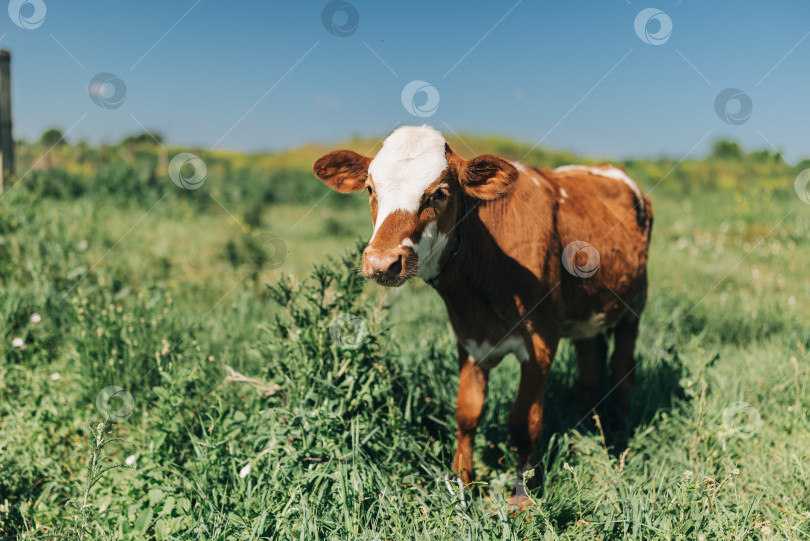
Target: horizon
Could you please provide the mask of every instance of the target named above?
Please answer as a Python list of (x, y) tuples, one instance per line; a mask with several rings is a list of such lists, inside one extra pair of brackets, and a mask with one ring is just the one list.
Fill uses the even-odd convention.
[[(67, 146), (74, 146), (82, 143), (87, 144), (92, 148), (99, 148), (103, 146), (116, 146), (122, 144), (127, 137), (146, 136), (158, 140), (157, 144), (167, 149), (201, 151), (224, 155), (233, 154), (248, 156), (279, 155), (291, 153), (310, 148), (320, 151), (343, 148), (354, 150), (352, 144), (374, 142), (374, 149), (367, 154), (372, 156), (378, 152), (383, 142), (392, 131), (380, 136), (350, 136), (329, 142), (304, 142), (298, 145), (285, 148), (273, 148), (246, 150), (224, 148), (204, 149), (188, 145), (174, 144), (164, 141), (160, 132), (154, 131), (136, 131), (126, 134), (119, 140), (94, 143), (84, 140), (72, 140), (68, 137), (64, 137), (60, 140)], [(618, 161), (647, 161), (666, 160), (675, 161), (679, 157), (662, 154), (650, 156), (636, 156), (630, 155), (620, 158), (610, 156), (588, 155), (571, 150), (554, 148), (543, 145), (533, 149), (554, 154), (571, 154), (576, 158), (582, 158), (594, 161), (614, 159)], [(513, 138), (509, 136), (495, 133), (474, 133), (463, 132), (450, 135), (451, 139), (459, 140), (459, 153), (473, 155), (470, 148), (464, 144), (465, 140), (476, 142), (487, 139), (501, 139), (523, 146), (530, 147), (534, 143)], [(718, 142), (730, 142), (738, 145), (745, 156), (761, 151), (775, 152), (765, 144), (758, 147), (745, 148), (738, 140), (719, 137), (708, 141), (709, 145), (703, 152), (692, 152), (684, 161), (703, 161), (711, 158), (714, 144)], [(805, 156), (801, 156), (793, 163), (787, 162), (780, 153), (780, 157), (785, 164), (794, 167), (810, 162), (810, 152)], [(15, 144), (36, 145), (39, 138), (32, 140), (16, 138)], [(447, 140), (447, 134), (428, 124), (439, 131)], [(398, 127), (419, 125), (402, 124)], [(52, 127), (44, 131), (60, 128)]]
[(402, 125), (428, 123), (447, 136), (466, 135), (501, 137), (555, 151), (612, 159), (704, 158), (718, 138), (736, 141), (747, 152), (760, 149), (781, 150), (788, 165), (810, 157), (810, 107), (800, 107), (810, 74), (800, 68), (810, 57), (810, 6), (795, 0), (774, 6), (752, 0), (704, 5), (683, 0), (660, 2), (652, 8), (635, 0), (600, 2), (581, 0), (563, 5), (541, 5), (520, 1), (461, 10), (419, 2), (406, 6), (384, 6), (365, 1), (316, 2), (280, 7), (256, 2), (239, 8), (205, 0), (162, 5), (152, 0), (138, 6), (84, 4), (92, 9), (73, 9), (45, 0), (14, 0), (0, 32), (0, 46), (12, 53), (13, 122), (16, 139), (35, 141), (49, 127), (59, 128), (70, 142), (116, 143), (128, 135), (152, 131), (162, 134), (168, 146), (252, 153), (289, 151), (308, 144), (328, 146), (356, 138), (376, 139)]

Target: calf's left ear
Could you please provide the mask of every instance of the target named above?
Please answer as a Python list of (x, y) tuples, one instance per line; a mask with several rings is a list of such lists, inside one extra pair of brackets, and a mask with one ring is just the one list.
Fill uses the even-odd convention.
[(494, 155), (482, 155), (468, 161), (459, 160), (458, 176), (461, 185), (467, 194), (474, 198), (485, 200), (495, 199), (507, 193), (513, 189), (519, 175), (515, 167), (505, 160)]
[(348, 193), (364, 188), (368, 175), (368, 167), (372, 159), (349, 150), (340, 150), (326, 154), (314, 162), (313, 169), (315, 175), (332, 189), (342, 193)]

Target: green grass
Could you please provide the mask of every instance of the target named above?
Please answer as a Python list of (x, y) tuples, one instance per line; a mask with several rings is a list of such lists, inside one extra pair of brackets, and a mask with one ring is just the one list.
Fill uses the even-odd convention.
[[(486, 497), (474, 497), (464, 513), (444, 485), (455, 445), (456, 359), (454, 341), (441, 300), (423, 282), (413, 282), (402, 291), (383, 290), (358, 279), (356, 241), (371, 230), (361, 197), (329, 196), (311, 212), (313, 202), (256, 204), (214, 181), (194, 193), (181, 193), (165, 180), (132, 199), (112, 192), (71, 197), (16, 187), (0, 203), (0, 538), (243, 539), (806, 539), (810, 537), (810, 426), (808, 415), (810, 324), (810, 208), (795, 197), (789, 177), (781, 188), (675, 194), (664, 186), (651, 192), (656, 214), (650, 269), (650, 296), (638, 349), (640, 367), (630, 416), (603, 436), (577, 416), (576, 362), (568, 342), (560, 348), (548, 386), (536, 505), (522, 517), (511, 517), (506, 507), (516, 459), (504, 421), (517, 388), (518, 362), (510, 357), (493, 373), (485, 418), (476, 442), (475, 466)], [(136, 404), (128, 421), (113, 425), (108, 436), (126, 438), (104, 446), (105, 465), (134, 465), (105, 472), (84, 498), (96, 427), (103, 418), (95, 405), (99, 392), (112, 384), (128, 389)], [(355, 350), (335, 340), (329, 324), (346, 312), (361, 318), (369, 335)], [(287, 248), (283, 264), (266, 241), (278, 236)], [(234, 382), (226, 365), (251, 380)], [(642, 178), (649, 190), (657, 179)]]

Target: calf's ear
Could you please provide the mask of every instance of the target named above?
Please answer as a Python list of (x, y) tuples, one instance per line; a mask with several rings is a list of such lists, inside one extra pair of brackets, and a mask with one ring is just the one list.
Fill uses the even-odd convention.
[(481, 155), (465, 163), (459, 174), (459, 180), (466, 193), (472, 197), (483, 200), (490, 200), (495, 199), (509, 192), (515, 186), (518, 176), (518, 172), (515, 167), (504, 159), (491, 155)]
[(483, 200), (490, 200), (495, 199), (508, 192), (514, 187), (518, 177), (518, 171), (507, 161), (492, 155), (482, 155), (467, 161), (455, 154), (449, 146), (445, 145), (446, 156), (450, 168), (454, 170), (465, 193), (471, 197)]
[(340, 150), (326, 154), (314, 162), (313, 171), (317, 177), (332, 189), (342, 193), (348, 193), (364, 188), (368, 174), (368, 169), (371, 159), (349, 150)]

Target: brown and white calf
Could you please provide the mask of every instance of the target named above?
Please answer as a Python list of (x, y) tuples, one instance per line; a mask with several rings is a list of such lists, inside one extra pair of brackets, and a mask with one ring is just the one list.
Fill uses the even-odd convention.
[[(607, 348), (604, 330), (612, 329), (616, 344), (611, 361), (611, 386), (616, 391), (619, 408), (626, 411), (635, 368), (633, 352), (647, 289), (646, 266), (653, 214), (648, 198), (622, 170), (607, 166), (592, 167), (572, 166), (542, 171), (487, 154), (466, 161), (454, 153), (437, 130), (425, 126), (397, 128), (373, 159), (348, 150), (332, 152), (315, 161), (313, 168), (318, 178), (339, 192), (367, 191), (374, 227), (361, 267), (367, 277), (385, 286), (398, 286), (416, 275), (426, 280), (442, 297), (457, 338), (460, 370), (457, 404), (458, 444), (452, 468), (466, 485), (473, 480), (472, 442), (483, 411), (489, 372), (508, 352), (516, 355), (522, 365), (518, 394), (507, 420), (519, 454), (520, 472), (532, 467), (536, 445), (541, 434), (544, 387), (560, 338), (572, 338), (579, 362), (581, 406), (586, 412), (597, 405), (599, 386), (604, 374)], [(526, 488), (518, 476), (516, 498), (524, 497)]]

